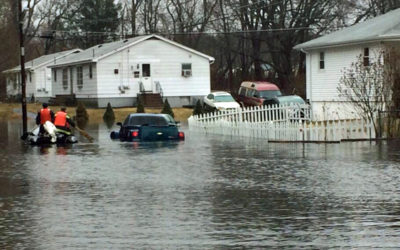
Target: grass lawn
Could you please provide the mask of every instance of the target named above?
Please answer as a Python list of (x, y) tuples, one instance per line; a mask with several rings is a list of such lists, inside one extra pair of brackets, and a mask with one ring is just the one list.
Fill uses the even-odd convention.
[[(0, 103), (0, 120), (9, 119), (18, 119), (22, 116), (12, 111), (16, 108), (21, 108), (21, 104), (17, 103)], [(106, 108), (86, 108), (89, 116), (89, 122), (94, 123), (103, 121), (103, 116), (105, 112)], [(193, 110), (189, 108), (173, 108), (174, 115), (176, 121), (185, 122), (192, 114)], [(128, 107), (126, 108), (113, 108), (115, 116), (115, 122), (123, 121), (128, 114), (132, 113), (136, 113), (136, 107)], [(40, 109), (42, 104), (30, 103), (27, 106), (27, 111), (36, 114)], [(67, 112), (71, 117), (75, 116), (76, 107), (67, 107)], [(155, 109), (145, 108), (145, 113), (160, 113), (162, 109)], [(49, 106), (51, 110), (55, 113), (60, 110), (60, 106)]]

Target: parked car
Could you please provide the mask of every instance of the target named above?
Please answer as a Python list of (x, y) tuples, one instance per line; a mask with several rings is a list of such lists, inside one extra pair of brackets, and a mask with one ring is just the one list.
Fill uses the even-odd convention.
[(219, 92), (213, 92), (204, 97), (203, 104), (204, 109), (207, 111), (224, 110), (235, 109), (240, 108), (240, 106), (231, 95), (227, 92), (221, 91), (217, 91)]
[(278, 96), (273, 98), (271, 104), (281, 104), (285, 105), (294, 104), (306, 104), (306, 103), (300, 96), (296, 95), (291, 95), (289, 96)]
[(237, 95), (237, 100), (242, 107), (255, 106), (259, 106), (271, 104), (273, 103), (273, 98), (277, 97), (282, 95), (280, 89), (274, 84), (267, 82), (258, 82), (246, 81), (242, 82)]
[(113, 131), (110, 135), (111, 139), (118, 139), (121, 141), (147, 141), (170, 140), (184, 140), (185, 136), (184, 133), (178, 130), (178, 125), (171, 115), (165, 114), (153, 114), (135, 113), (128, 115), (123, 123), (119, 122), (116, 124), (120, 126), (120, 131)]
[(297, 118), (308, 119), (310, 118), (310, 114), (308, 106), (304, 100), (299, 96), (295, 95), (292, 95), (288, 96), (281, 96), (273, 98), (272, 103), (270, 104), (285, 105), (291, 105), (288, 111), (288, 115), (293, 118)]

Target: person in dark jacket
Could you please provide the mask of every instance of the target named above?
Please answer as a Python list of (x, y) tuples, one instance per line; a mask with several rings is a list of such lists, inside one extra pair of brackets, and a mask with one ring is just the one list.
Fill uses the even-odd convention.
[(62, 107), (60, 111), (58, 111), (55, 115), (54, 124), (56, 127), (58, 132), (65, 133), (63, 134), (71, 135), (71, 131), (70, 126), (75, 127), (75, 124), (66, 112), (66, 108), (64, 107)]
[(44, 133), (45, 131), (43, 125), (46, 121), (48, 121), (53, 122), (54, 120), (55, 115), (54, 115), (53, 111), (48, 108), (48, 104), (47, 103), (43, 103), (42, 105), (42, 109), (37, 113), (36, 120), (36, 124), (41, 126), (40, 127), (39, 133)]

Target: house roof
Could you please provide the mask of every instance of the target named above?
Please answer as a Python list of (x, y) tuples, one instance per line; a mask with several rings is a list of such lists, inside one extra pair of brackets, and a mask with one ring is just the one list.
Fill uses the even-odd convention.
[(161, 40), (173, 45), (181, 48), (190, 52), (206, 58), (211, 62), (215, 60), (214, 58), (204, 54), (180, 44), (160, 36), (156, 35), (147, 35), (145, 36), (140, 36), (128, 39), (97, 45), (87, 49), (78, 54), (72, 56), (59, 61), (55, 64), (49, 67), (59, 67), (84, 63), (96, 62), (106, 57), (124, 49), (128, 47), (132, 46), (149, 39), (154, 38)]
[(343, 29), (295, 46), (294, 48), (299, 50), (316, 49), (325, 47), (340, 46), (351, 44), (365, 43), (375, 41), (381, 41), (395, 39), (400, 39), (400, 8), (398, 8), (385, 14), (355, 25)]
[[(51, 54), (41, 56), (25, 63), (25, 69), (28, 70), (32, 71), (40, 67), (49, 63), (55, 62), (58, 60), (76, 52), (78, 52), (83, 51), (80, 49), (71, 49), (73, 50), (69, 50)], [(9, 73), (20, 72), (21, 67), (19, 65), (15, 67), (4, 71), (2, 72), (4, 73)]]

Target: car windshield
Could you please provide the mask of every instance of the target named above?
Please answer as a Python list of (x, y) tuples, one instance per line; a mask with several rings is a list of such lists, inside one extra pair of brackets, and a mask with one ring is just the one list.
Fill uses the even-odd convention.
[(278, 90), (265, 90), (263, 91), (259, 91), (259, 96), (260, 98), (269, 99), (273, 98), (277, 96), (281, 96), (282, 95), (280, 91)]
[(125, 125), (134, 126), (142, 125), (159, 126), (166, 126), (168, 125), (168, 121), (163, 117), (159, 116), (133, 116), (129, 119), (129, 123)]
[(235, 101), (232, 96), (228, 95), (224, 95), (222, 96), (215, 96), (215, 102), (233, 102)]

